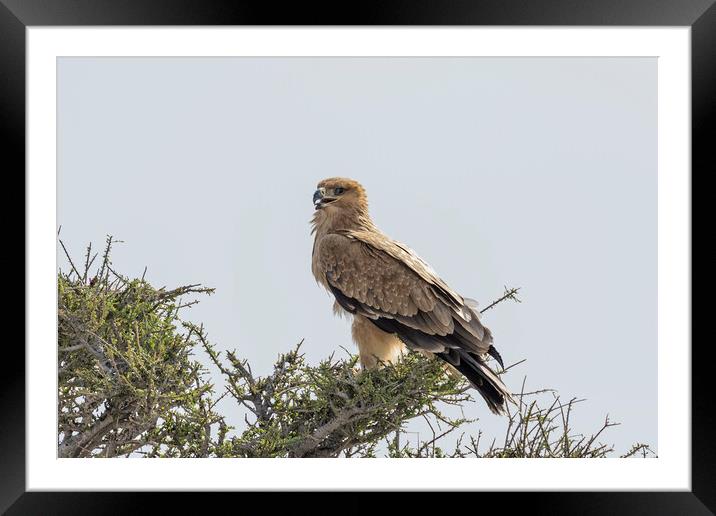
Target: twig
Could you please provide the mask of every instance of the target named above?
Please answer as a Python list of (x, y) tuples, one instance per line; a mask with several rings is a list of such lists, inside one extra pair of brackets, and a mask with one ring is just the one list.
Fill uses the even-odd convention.
[(480, 313), (484, 313), (488, 310), (492, 308), (501, 302), (509, 299), (521, 304), (521, 300), (517, 296), (517, 294), (522, 287), (514, 288), (509, 288), (505, 286), (505, 291), (503, 296), (489, 304), (489, 305), (480, 311)]

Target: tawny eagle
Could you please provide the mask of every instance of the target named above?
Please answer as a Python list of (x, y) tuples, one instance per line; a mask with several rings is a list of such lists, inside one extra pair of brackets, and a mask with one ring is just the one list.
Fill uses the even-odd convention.
[(312, 257), (312, 271), (317, 281), (335, 297), (334, 309), (352, 314), (352, 337), (358, 347), (362, 367), (368, 368), (398, 360), (406, 348), (437, 356), (463, 375), (482, 396), (493, 413), (504, 413), (506, 400), (512, 400), (507, 388), (485, 361), (491, 355), (502, 367), (502, 359), (494, 346), (491, 331), (482, 324), (475, 306), (452, 289), (435, 273), (431, 267), (406, 246), (389, 238), (376, 227), (369, 216), (366, 192), (358, 182), (345, 178), (329, 178), (318, 183), (313, 199), (315, 209), (312, 232), (315, 236)]

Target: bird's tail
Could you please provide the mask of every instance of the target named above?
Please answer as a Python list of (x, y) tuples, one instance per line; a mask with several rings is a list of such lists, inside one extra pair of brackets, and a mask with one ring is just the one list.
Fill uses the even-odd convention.
[(447, 362), (464, 376), (465, 376), (470, 383), (480, 394), (484, 399), (492, 412), (499, 415), (503, 415), (506, 410), (506, 400), (516, 404), (508, 389), (495, 372), (480, 358), (465, 351), (459, 351), (460, 359), (456, 365), (452, 360), (447, 360), (446, 356), (439, 354), (437, 355)]

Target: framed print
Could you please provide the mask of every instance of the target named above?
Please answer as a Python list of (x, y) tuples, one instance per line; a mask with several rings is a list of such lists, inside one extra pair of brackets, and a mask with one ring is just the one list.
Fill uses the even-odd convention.
[(547, 0), (532, 8), (513, 2), (363, 6), (349, 17), (327, 8), (273, 10), (251, 3), (37, 2), (2, 0), (2, 103), (11, 168), (24, 173), (26, 197), (26, 331), (24, 351), (13, 348), (3, 390), (2, 508), (10, 514), (97, 512), (138, 510), (153, 491), (468, 491), (483, 496), (520, 491), (514, 503), (548, 513), (710, 514), (716, 509), (706, 348), (692, 337), (692, 170), (712, 168), (707, 133), (714, 123), (716, 9), (711, 1), (576, 4)]

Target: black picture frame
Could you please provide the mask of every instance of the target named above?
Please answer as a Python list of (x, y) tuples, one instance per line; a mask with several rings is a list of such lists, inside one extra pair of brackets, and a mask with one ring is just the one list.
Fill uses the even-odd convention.
[[(367, 2), (319, 4), (287, 3), (279, 7), (270, 2), (205, 0), (0, 0), (0, 120), (5, 176), (25, 177), (25, 28), (33, 26), (104, 25), (454, 25), (691, 26), (692, 120), (692, 178), (714, 171), (711, 138), (716, 120), (716, 0), (456, 0), (439, 2), (435, 0), (387, 0)], [(506, 495), (510, 501), (504, 508), (510, 511), (529, 510), (531, 514), (716, 514), (716, 446), (713, 439), (716, 417), (711, 405), (713, 386), (708, 341), (692, 342), (692, 492), (587, 492), (473, 493), (468, 496), (479, 501), (476, 510), (489, 500), (502, 505)], [(12, 514), (103, 514), (147, 510), (160, 495), (163, 512), (185, 506), (187, 500), (183, 494), (25, 492), (25, 350), (15, 341), (4, 346), (4, 356), (9, 367), (3, 368), (0, 402), (2, 438), (0, 442), (0, 510)], [(294, 493), (291, 502), (300, 504)], [(223, 494), (221, 500), (236, 494)], [(439, 503), (446, 498), (432, 498)]]

